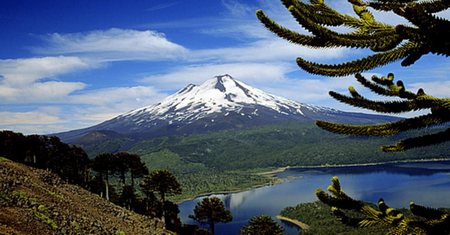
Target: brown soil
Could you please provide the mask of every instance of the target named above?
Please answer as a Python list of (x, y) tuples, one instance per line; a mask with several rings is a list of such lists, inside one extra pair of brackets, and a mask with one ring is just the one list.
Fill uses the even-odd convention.
[(164, 225), (160, 220), (147, 217), (134, 213), (107, 201), (77, 186), (63, 183), (58, 176), (48, 171), (33, 168), (0, 158), (0, 234), (118, 234), (173, 234), (163, 229)]

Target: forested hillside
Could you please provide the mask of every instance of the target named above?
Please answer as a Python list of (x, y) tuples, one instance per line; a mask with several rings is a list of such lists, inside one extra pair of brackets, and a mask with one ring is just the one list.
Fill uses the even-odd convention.
[(208, 192), (231, 191), (273, 182), (274, 180), (254, 173), (261, 172), (284, 166), (330, 165), (345, 164), (357, 164), (403, 160), (434, 158), (448, 158), (450, 151), (450, 146), (444, 144), (428, 148), (412, 150), (407, 153), (386, 153), (378, 150), (379, 146), (392, 140), (369, 137), (351, 137), (333, 134), (322, 130), (311, 123), (292, 123), (280, 125), (273, 125), (238, 131), (227, 131), (190, 136), (157, 138), (135, 144), (129, 151), (140, 155), (149, 169), (163, 168), (171, 170), (180, 180), (184, 188), (180, 199)]

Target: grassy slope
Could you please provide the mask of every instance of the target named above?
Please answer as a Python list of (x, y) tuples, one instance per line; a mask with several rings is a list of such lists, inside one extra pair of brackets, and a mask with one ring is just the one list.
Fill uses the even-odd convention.
[(115, 205), (77, 186), (62, 183), (59, 177), (47, 171), (36, 169), (4, 159), (0, 159), (0, 234), (171, 234), (160, 228), (164, 225), (159, 221), (142, 216)]

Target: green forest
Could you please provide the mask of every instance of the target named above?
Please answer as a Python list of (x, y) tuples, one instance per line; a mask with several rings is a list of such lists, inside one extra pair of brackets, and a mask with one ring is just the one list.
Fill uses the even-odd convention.
[(174, 173), (180, 180), (183, 186), (183, 193), (176, 196), (175, 200), (181, 200), (212, 192), (227, 192), (245, 189), (260, 185), (274, 183), (276, 179), (256, 174), (282, 167), (358, 164), (387, 162), (405, 160), (444, 159), (449, 158), (450, 146), (443, 144), (430, 147), (414, 149), (407, 152), (382, 152), (379, 147), (399, 138), (416, 134), (417, 130), (389, 138), (384, 138), (338, 135), (322, 130), (311, 122), (293, 122), (281, 124), (264, 126), (241, 130), (231, 130), (186, 136), (173, 136), (157, 138), (136, 142), (130, 139), (115, 139), (108, 141), (104, 141), (99, 145), (82, 145), (91, 158), (99, 153), (114, 151), (121, 145), (130, 145), (128, 152), (139, 155), (149, 169), (167, 169)]

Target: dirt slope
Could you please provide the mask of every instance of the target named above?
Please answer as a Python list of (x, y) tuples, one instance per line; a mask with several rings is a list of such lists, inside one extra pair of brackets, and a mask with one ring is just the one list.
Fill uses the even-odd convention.
[(60, 178), (48, 171), (36, 169), (4, 159), (0, 157), (0, 234), (118, 234), (172, 234), (163, 229), (163, 223), (159, 220), (147, 218), (117, 206), (79, 187), (61, 182)]

